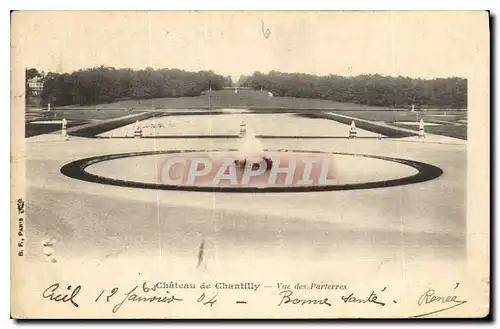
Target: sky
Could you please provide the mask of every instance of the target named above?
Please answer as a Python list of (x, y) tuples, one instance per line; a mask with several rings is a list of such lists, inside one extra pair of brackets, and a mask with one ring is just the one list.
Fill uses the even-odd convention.
[(474, 72), (471, 63), (477, 55), (490, 49), (484, 49), (487, 25), (483, 12), (144, 12), (104, 12), (15, 12), (12, 18), (12, 46), (16, 48), (13, 59), (20, 61), (26, 67), (33, 67), (46, 72), (71, 72), (75, 70), (103, 65), (124, 68), (142, 69), (146, 67), (163, 68), (178, 68), (191, 71), (210, 70), (223, 75), (231, 75), (234, 82), (242, 74), (250, 74), (255, 71), (267, 72), (271, 70), (322, 75), (334, 74), (348, 76), (363, 74), (375, 74), (429, 78), (455, 76), (466, 77)]

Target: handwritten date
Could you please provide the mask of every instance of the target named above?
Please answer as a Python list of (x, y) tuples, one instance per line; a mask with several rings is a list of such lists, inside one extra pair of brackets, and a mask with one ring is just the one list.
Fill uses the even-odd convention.
[(175, 296), (167, 291), (165, 296), (156, 296), (158, 295), (150, 296), (142, 296), (137, 293), (141, 292), (136, 292), (137, 286), (136, 286), (126, 293), (125, 292), (125, 296), (122, 301), (114, 305), (112, 312), (115, 313), (123, 306), (125, 302), (145, 303), (146, 302), (150, 303), (154, 302), (161, 303), (172, 303), (178, 301), (182, 301), (183, 299), (175, 297)]

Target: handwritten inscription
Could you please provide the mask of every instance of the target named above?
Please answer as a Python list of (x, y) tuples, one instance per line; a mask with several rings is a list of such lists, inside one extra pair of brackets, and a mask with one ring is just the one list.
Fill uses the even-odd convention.
[[(246, 305), (254, 303), (255, 299), (246, 300), (239, 295), (225, 294), (226, 290), (246, 290), (250, 294), (256, 293), (260, 284), (253, 282), (244, 282), (237, 284), (232, 284), (220, 282), (214, 283), (203, 282), (199, 284), (168, 281), (160, 281), (150, 285), (144, 281), (128, 289), (116, 287), (100, 290), (95, 296), (94, 302), (108, 304), (114, 314), (123, 309), (125, 304), (137, 304), (150, 305), (188, 303), (192, 303), (209, 308), (218, 306), (221, 293), (223, 301), (221, 303), (227, 305), (227, 298), (231, 303)], [(364, 304), (372, 304), (378, 306), (387, 306), (384, 296), (388, 293), (385, 286), (381, 291), (373, 290), (364, 293), (354, 292), (341, 293), (342, 290), (347, 290), (347, 286), (325, 283), (300, 283), (293, 284), (278, 282), (274, 287), (277, 291), (277, 298), (273, 303), (278, 307), (331, 307), (338, 303), (363, 305)], [(420, 317), (445, 311), (461, 305), (467, 302), (453, 293), (440, 293), (431, 287), (426, 289), (418, 298), (417, 303), (419, 307), (427, 306), (430, 311), (411, 317)], [(66, 303), (75, 307), (80, 307), (79, 294), (82, 289), (82, 285), (64, 285), (58, 282), (52, 284), (44, 289), (41, 294), (42, 298), (57, 303)], [(265, 290), (273, 286), (264, 285)], [(460, 284), (456, 283), (454, 290), (458, 288)], [(195, 291), (201, 289), (200, 293)]]
[(126, 303), (124, 302), (141, 303), (147, 302), (152, 303), (152, 302), (163, 303), (172, 303), (178, 301), (182, 301), (183, 299), (177, 297), (167, 291), (166, 290), (165, 295), (156, 296), (158, 295), (149, 296), (145, 296), (140, 294), (140, 292), (136, 292), (138, 286), (136, 286), (126, 293), (125, 292), (125, 297), (112, 308), (112, 312), (115, 313)]
[(420, 297), (418, 303), (420, 307), (423, 303), (427, 304), (436, 303), (440, 303), (444, 304), (450, 302), (459, 303), (463, 301), (457, 301), (457, 297), (456, 295), (452, 296), (437, 296), (435, 290), (431, 288), (430, 288), (421, 296)]
[(286, 291), (281, 291), (279, 294), (281, 298), (280, 303), (279, 301), (278, 306), (287, 305), (285, 304), (298, 305), (320, 305), (331, 306), (331, 304), (328, 299), (328, 297), (327, 297), (316, 299), (298, 298), (300, 297), (293, 296), (293, 292), (290, 290), (284, 290)]
[[(117, 287), (102, 289), (95, 295), (94, 302), (99, 303), (110, 304), (112, 313), (117, 313), (127, 304), (145, 304), (149, 305), (168, 304), (175, 304), (183, 302), (194, 302), (201, 306), (212, 307), (219, 305), (219, 292), (230, 290), (244, 290), (256, 293), (261, 285), (254, 282), (231, 283), (221, 282), (212, 283), (204, 282), (199, 284), (170, 281), (160, 281), (150, 285), (145, 281), (128, 289), (124, 289)], [(322, 283), (313, 283), (305, 284), (297, 283), (293, 286), (297, 290), (291, 290), (292, 285), (278, 282), (278, 297), (277, 306), (315, 306), (332, 307), (331, 296), (323, 295), (328, 290), (332, 291), (344, 289), (348, 286)], [(70, 284), (65, 290), (59, 283), (54, 283), (42, 292), (42, 297), (55, 302), (69, 303), (78, 308), (79, 304), (76, 299), (82, 287), (79, 285), (73, 288)], [(299, 296), (302, 290), (316, 291), (323, 290), (322, 297), (311, 297)], [(232, 301), (237, 304), (249, 304), (240, 297)], [(194, 296), (189, 292), (201, 288), (201, 293)], [(230, 298), (231, 294), (224, 295), (224, 299)], [(184, 299), (184, 291), (188, 298)], [(373, 296), (370, 300), (377, 300)], [(273, 286), (264, 286), (268, 289)]]
[[(419, 317), (434, 314), (441, 312), (463, 305), (467, 301), (463, 300), (457, 300), (460, 298), (456, 295), (450, 294), (437, 294), (436, 290), (432, 288), (428, 288), (418, 299), (418, 306), (431, 305), (435, 305), (439, 307), (444, 305), (444, 307), (438, 309), (430, 312), (420, 314), (413, 317)], [(459, 283), (457, 283), (454, 290), (459, 287)]]
[(264, 21), (262, 21), (262, 31), (264, 38), (268, 39), (271, 33), (270, 29), (266, 28), (265, 27)]
[(211, 308), (217, 301), (217, 299), (216, 298), (218, 294), (218, 291), (214, 296), (210, 297), (206, 297), (206, 294), (204, 293), (203, 292), (197, 300), (198, 303), (203, 303), (203, 305), (209, 305)]
[(356, 297), (354, 293), (349, 294), (351, 295), (346, 296), (342, 296), (341, 298), (344, 302), (345, 303), (361, 303), (363, 304), (368, 303), (372, 303), (377, 304), (383, 306), (387, 305), (386, 304), (377, 300), (378, 298), (377, 294), (376, 294), (373, 290), (367, 298), (360, 298)]
[(54, 283), (45, 289), (42, 294), (42, 298), (48, 299), (55, 302), (71, 303), (74, 307), (80, 307), (76, 301), (76, 297), (79, 293), (82, 287), (79, 285), (74, 288), (70, 285), (66, 287), (66, 291), (62, 292), (59, 290), (60, 284), (58, 283)]

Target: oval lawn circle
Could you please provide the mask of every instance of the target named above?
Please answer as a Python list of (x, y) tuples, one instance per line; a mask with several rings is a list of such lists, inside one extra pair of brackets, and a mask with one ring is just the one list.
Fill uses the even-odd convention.
[[(242, 155), (235, 149), (224, 150), (173, 150), (138, 152), (105, 155), (78, 160), (67, 164), (61, 168), (61, 172), (68, 177), (94, 183), (127, 187), (166, 190), (181, 190), (185, 191), (250, 193), (259, 192), (296, 192), (335, 191), (391, 187), (422, 182), (434, 179), (442, 175), (442, 170), (436, 166), (411, 160), (372, 155), (334, 152), (294, 150), (264, 150), (262, 154), (273, 162), (271, 166), (256, 177), (249, 177), (245, 183), (240, 173), (236, 182), (228, 180), (217, 180), (216, 176), (220, 169), (235, 159), (242, 159)], [(210, 163), (207, 173), (189, 180), (189, 172), (193, 159), (201, 159)], [(273, 181), (269, 179), (273, 168), (289, 167), (293, 161), (293, 179), (286, 181), (286, 174), (275, 174)], [(311, 161), (308, 180), (302, 182), (308, 161)], [(179, 161), (173, 159), (182, 159), (178, 165), (166, 166), (167, 161)], [(165, 169), (169, 168), (169, 180), (165, 179)], [(203, 170), (205, 165), (197, 165), (195, 170)], [(259, 159), (260, 154), (252, 158)], [(264, 162), (263, 167), (268, 165)]]

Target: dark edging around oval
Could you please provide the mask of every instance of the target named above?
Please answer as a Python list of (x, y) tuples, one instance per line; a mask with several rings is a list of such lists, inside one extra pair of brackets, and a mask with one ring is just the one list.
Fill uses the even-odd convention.
[(333, 154), (364, 157), (399, 163), (409, 166), (418, 170), (418, 173), (411, 176), (390, 180), (361, 183), (338, 185), (312, 186), (280, 187), (269, 187), (263, 188), (249, 187), (245, 188), (221, 187), (183, 186), (137, 182), (114, 179), (88, 173), (85, 168), (96, 163), (110, 160), (130, 157), (143, 156), (162, 154), (174, 154), (206, 152), (226, 152), (237, 151), (237, 149), (220, 149), (218, 150), (169, 150), (123, 153), (92, 157), (78, 160), (64, 165), (60, 170), (62, 174), (68, 177), (88, 182), (114, 186), (160, 190), (231, 193), (273, 193), (282, 192), (286, 193), (307, 192), (338, 191), (368, 189), (391, 187), (413, 184), (428, 181), (440, 177), (443, 173), (442, 169), (432, 165), (416, 161), (404, 159), (372, 155), (336, 152), (311, 151), (299, 150), (263, 150), (273, 152), (294, 153)]

